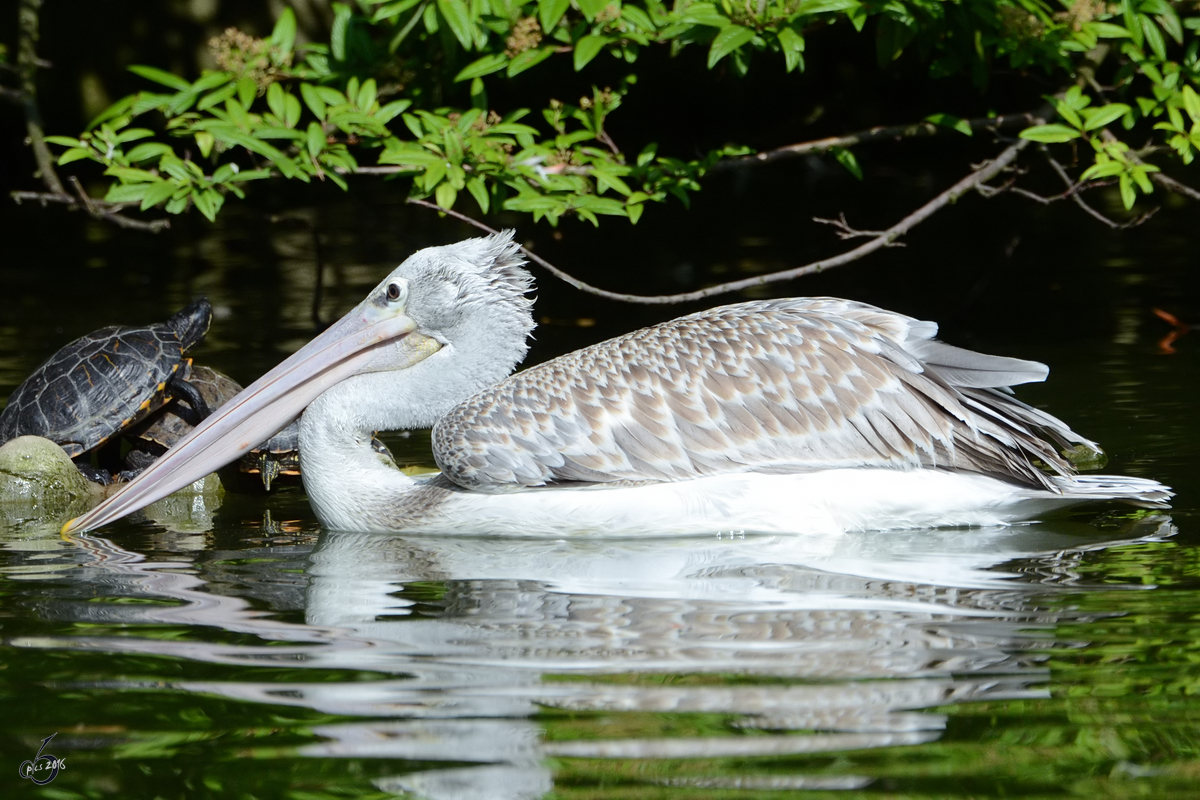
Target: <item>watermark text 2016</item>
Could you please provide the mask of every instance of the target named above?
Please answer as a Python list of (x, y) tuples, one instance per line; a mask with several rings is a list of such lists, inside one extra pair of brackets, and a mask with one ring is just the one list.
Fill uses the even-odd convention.
[(34, 759), (22, 762), (19, 769), (19, 777), (30, 779), (34, 784), (43, 785), (50, 783), (57, 776), (59, 771), (65, 768), (65, 760), (44, 752), (47, 744), (55, 737), (56, 733), (44, 738)]

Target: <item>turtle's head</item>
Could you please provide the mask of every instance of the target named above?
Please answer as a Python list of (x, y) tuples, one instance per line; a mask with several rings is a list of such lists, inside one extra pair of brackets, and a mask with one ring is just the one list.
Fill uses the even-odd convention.
[(212, 306), (207, 297), (201, 296), (188, 306), (175, 314), (167, 320), (166, 325), (175, 332), (185, 353), (201, 343), (207, 334), (212, 318)]

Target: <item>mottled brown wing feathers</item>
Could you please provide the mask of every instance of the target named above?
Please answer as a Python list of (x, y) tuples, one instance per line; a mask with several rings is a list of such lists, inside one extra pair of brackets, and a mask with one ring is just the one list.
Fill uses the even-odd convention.
[(484, 492), (565, 482), (669, 481), (737, 471), (783, 472), (852, 466), (937, 467), (970, 470), (1044, 487), (1050, 482), (1029, 460), (1035, 458), (1061, 472), (1071, 471), (1042, 435), (1066, 442), (1083, 441), (1061, 422), (995, 388), (1045, 377), (1044, 366), (950, 347), (932, 339), (937, 326), (866, 305), (835, 299), (809, 298), (742, 303), (687, 316), (580, 350), (517, 374), (461, 404), (436, 425), (433, 440), (436, 459), (446, 475), (458, 485)]

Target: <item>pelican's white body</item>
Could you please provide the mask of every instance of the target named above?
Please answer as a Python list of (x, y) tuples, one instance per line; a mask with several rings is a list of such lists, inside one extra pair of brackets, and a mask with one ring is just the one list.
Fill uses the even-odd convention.
[[(1065, 495), (1034, 489), (976, 474), (926, 469), (854, 468), (783, 474), (744, 472), (682, 481), (623, 486), (548, 487), (488, 495), (454, 487), (437, 475), (410, 477), (384, 460), (370, 446), (350, 445), (351, 440), (320, 435), (321, 428), (307, 416), (302, 427), (302, 473), (309, 498), (321, 523), (334, 530), (479, 535), (495, 534), (538, 537), (601, 534), (612, 536), (659, 536), (728, 532), (831, 534), (869, 530), (1006, 525), (1036, 517), (1056, 509), (1110, 496), (1115, 485), (1127, 492), (1151, 489), (1159, 484), (1126, 477), (1096, 476), (1062, 479)], [(414, 507), (404, 501), (419, 494), (428, 500)]]

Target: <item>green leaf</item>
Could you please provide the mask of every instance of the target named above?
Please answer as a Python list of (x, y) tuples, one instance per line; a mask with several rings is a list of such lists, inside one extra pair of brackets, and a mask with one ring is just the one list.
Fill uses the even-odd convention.
[(1136, 166), (1132, 171), (1132, 176), (1136, 184), (1144, 194), (1148, 195), (1153, 193), (1153, 187), (1145, 169)]
[(237, 90), (236, 84), (231, 82), (219, 89), (207, 95), (197, 103), (196, 108), (199, 112), (224, 102), (235, 94)]
[(45, 136), (44, 140), (50, 143), (68, 147), (82, 147), (85, 145), (79, 140), (74, 138), (62, 136)]
[(268, 106), (273, 114), (282, 121), (285, 117), (284, 92), (282, 86), (278, 83), (272, 83), (268, 88), (266, 96)]
[(1130, 32), (1124, 27), (1106, 22), (1090, 22), (1084, 28), (1098, 38), (1130, 38)]
[(1122, 11), (1126, 29), (1134, 43), (1140, 48), (1143, 44), (1143, 30), (1138, 18), (1136, 11), (1136, 4), (1135, 0), (1122, 0)]
[(1161, 31), (1152, 18), (1143, 14), (1138, 14), (1146, 43), (1159, 60), (1166, 60), (1166, 43)]
[(968, 136), (972, 136), (973, 132), (968, 121), (959, 117), (945, 113), (935, 113), (926, 117), (925, 120), (939, 126), (953, 129)]
[(457, 191), (448, 183), (443, 182), (438, 185), (434, 195), (438, 206), (448, 210), (452, 208), (457, 196)]
[(85, 130), (91, 130), (102, 123), (120, 116), (130, 109), (143, 95), (140, 94), (136, 95), (129, 95), (116, 102), (88, 123)]
[(215, 140), (212, 134), (208, 132), (201, 131), (194, 134), (194, 138), (203, 157), (207, 158), (210, 154)]
[(520, 54), (509, 62), (506, 73), (508, 77), (512, 77), (533, 67), (540, 63), (554, 54), (555, 47), (547, 46), (524, 52)]
[(856, 0), (803, 0), (796, 8), (794, 13), (798, 16), (841, 11), (852, 11), (858, 9), (862, 4)]
[(606, 189), (611, 188), (623, 195), (628, 196), (632, 194), (631, 188), (614, 172), (597, 167), (594, 167), (593, 173), (597, 186), (597, 193), (603, 193)]
[(467, 180), (466, 187), (479, 206), (482, 213), (487, 214), (489, 210), (490, 200), (487, 188), (483, 180), (477, 176), (473, 176)]
[(237, 89), (238, 101), (241, 105), (243, 109), (248, 110), (252, 104), (258, 92), (258, 87), (254, 80), (248, 77), (243, 77), (237, 83)]
[(289, 7), (285, 7), (274, 27), (270, 40), (271, 44), (284, 53), (290, 53), (293, 49), (296, 31), (296, 20), (293, 10)]
[(1047, 125), (1034, 126), (1024, 130), (1019, 134), (1021, 138), (1043, 143), (1059, 143), (1066, 142), (1081, 136), (1080, 132), (1072, 128), (1058, 124), (1051, 124)]
[(1082, 109), (1082, 113), (1084, 117), (1084, 130), (1095, 130), (1103, 127), (1123, 116), (1131, 110), (1130, 106), (1122, 103), (1113, 103), (1102, 107)]
[(142, 201), (150, 185), (149, 183), (139, 183), (135, 184), (113, 184), (109, 189), (104, 199), (106, 202), (117, 203), (130, 203)]
[(569, 7), (571, 0), (538, 0), (538, 15), (542, 30), (548, 34), (553, 30)]
[(804, 67), (803, 55), (805, 44), (804, 39), (790, 27), (785, 27), (778, 32), (778, 39), (785, 58), (786, 72), (793, 72), (797, 67), (803, 71)]
[(1099, 178), (1112, 177), (1122, 173), (1125, 169), (1125, 165), (1120, 162), (1114, 161), (1098, 162), (1087, 169), (1080, 177), (1081, 182)]
[(144, 211), (161, 203), (167, 200), (174, 194), (178, 187), (176, 184), (170, 181), (162, 180), (151, 183), (145, 192), (140, 205), (140, 210)]
[(154, 67), (141, 65), (128, 66), (129, 71), (147, 79), (180, 91), (191, 89), (191, 84), (186, 80), (176, 75)]
[(833, 147), (831, 151), (838, 163), (848, 170), (854, 177), (860, 181), (864, 178), (861, 167), (856, 158), (850, 150), (838, 147)]
[[(420, 3), (423, 0), (401, 0), (401, 2), (388, 3), (382, 8), (377, 9), (371, 20), (373, 24), (397, 16)], [(376, 4), (380, 0), (369, 0), (370, 3)]]
[(879, 21), (876, 31), (876, 50), (877, 60), (880, 66), (885, 66), (898, 58), (917, 33), (916, 29), (885, 14)]
[(377, 86), (374, 78), (368, 78), (362, 85), (357, 95), (356, 105), (362, 112), (369, 112), (375, 103), (377, 94)]
[(126, 158), (132, 162), (139, 162), (162, 156), (162, 155), (173, 152), (172, 148), (167, 144), (159, 142), (151, 142), (138, 145), (126, 153)]
[(518, 123), (500, 123), (489, 127), (488, 133), (515, 135), (520, 135), (524, 134), (531, 135), (537, 135), (539, 132), (536, 128)]
[(737, 25), (730, 25), (718, 33), (711, 44), (708, 56), (708, 68), (712, 69), (720, 60), (730, 53), (751, 41), (755, 35), (753, 30)]
[(284, 123), (290, 128), (294, 128), (299, 122), (302, 111), (300, 100), (288, 91), (284, 98), (285, 111), (284, 118)]
[(681, 22), (696, 25), (703, 25), (723, 29), (731, 24), (730, 18), (723, 14), (711, 3), (695, 3), (687, 7), (680, 19)]
[(318, 120), (324, 120), (326, 113), (326, 103), (313, 85), (308, 83), (300, 83), (300, 93), (309, 109)]
[(1121, 197), (1126, 210), (1131, 209), (1136, 199), (1136, 193), (1131, 176), (1127, 174), (1122, 174), (1119, 179), (1119, 185)]
[(335, 16), (331, 30), (330, 39), (330, 52), (336, 61), (345, 61), (346, 51), (346, 35), (351, 17), (353, 12), (351, 7), (342, 3), (333, 3), (332, 6), (335, 12)]
[(648, 33), (654, 33), (657, 29), (653, 21), (649, 15), (639, 7), (632, 5), (623, 5), (621, 8), (621, 19)]
[(1185, 85), (1182, 91), (1182, 97), (1184, 108), (1194, 123), (1200, 123), (1200, 97), (1190, 85)]
[(319, 154), (326, 144), (326, 136), (323, 130), (319, 124), (315, 122), (310, 122), (307, 131), (307, 148), (310, 155), (315, 158)]
[(373, 114), (374, 118), (381, 124), (385, 124), (407, 109), (412, 105), (412, 100), (400, 99), (388, 103)]
[(499, 71), (505, 68), (510, 60), (502, 53), (494, 53), (478, 59), (465, 67), (455, 76), (454, 81), (459, 82), (476, 78)]
[(610, 38), (605, 36), (589, 35), (581, 38), (575, 45), (573, 55), (575, 71), (579, 71), (598, 55)]
[(57, 161), (57, 165), (63, 165), (87, 158), (94, 158), (94, 154), (90, 149), (84, 148), (72, 148), (60, 155)]
[(197, 208), (210, 222), (215, 221), (215, 218), (224, 200), (223, 196), (219, 193), (213, 190), (204, 190), (193, 194), (193, 201)]
[(609, 4), (611, 0), (576, 0), (577, 5), (589, 22), (593, 22), (598, 14), (600, 14)]
[(442, 16), (447, 22), (455, 37), (465, 50), (471, 50), (474, 42), (474, 27), (469, 9), (465, 0), (437, 0), (437, 6)]

